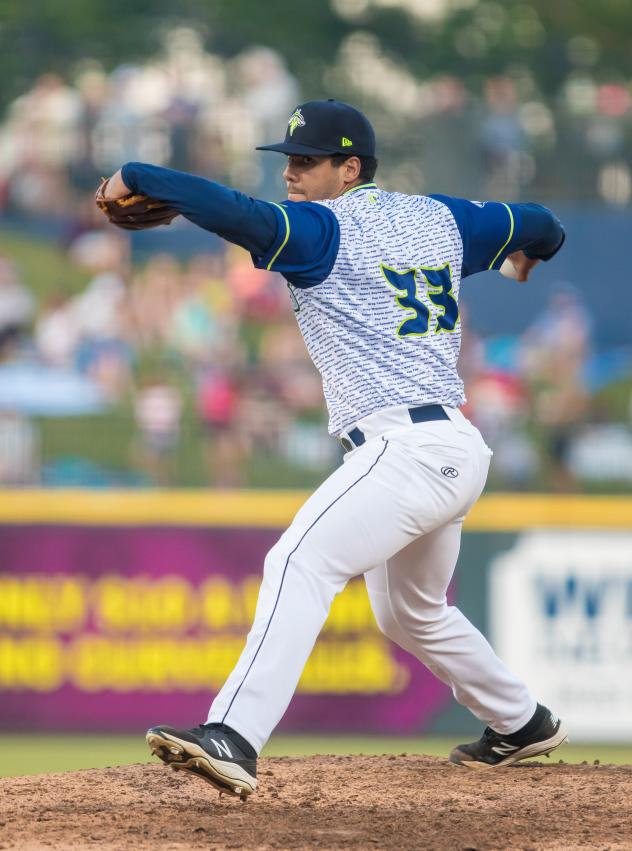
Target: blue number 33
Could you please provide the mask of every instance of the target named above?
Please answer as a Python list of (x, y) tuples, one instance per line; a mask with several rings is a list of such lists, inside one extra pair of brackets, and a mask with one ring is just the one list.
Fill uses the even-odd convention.
[(400, 272), (381, 263), (381, 271), (385, 279), (398, 293), (396, 301), (401, 308), (407, 311), (414, 311), (414, 316), (409, 316), (402, 321), (397, 331), (398, 337), (423, 336), (429, 333), (430, 317), (430, 309), (421, 301), (418, 286), (418, 275), (426, 286), (428, 298), (441, 311), (437, 314), (433, 332), (438, 333), (445, 331), (454, 331), (459, 319), (458, 304), (452, 293), (452, 277), (449, 263), (437, 268), (421, 267), (417, 269), (413, 268)]

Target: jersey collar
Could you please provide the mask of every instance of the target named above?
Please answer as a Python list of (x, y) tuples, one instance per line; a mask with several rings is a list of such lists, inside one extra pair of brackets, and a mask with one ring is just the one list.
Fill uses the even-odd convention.
[(341, 197), (343, 197), (357, 191), (366, 189), (371, 188), (378, 189), (377, 184), (373, 182), (370, 182), (353, 187), (345, 191)]

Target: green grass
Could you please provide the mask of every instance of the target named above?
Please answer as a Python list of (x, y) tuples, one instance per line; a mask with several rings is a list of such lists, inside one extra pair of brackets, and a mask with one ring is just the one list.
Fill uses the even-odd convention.
[(14, 230), (0, 234), (0, 252), (17, 264), (23, 281), (37, 298), (44, 300), (53, 292), (71, 295), (82, 291), (92, 276), (90, 272), (82, 269), (70, 261), (67, 255), (54, 243), (22, 236)]
[[(142, 736), (86, 735), (18, 735), (2, 734), (0, 738), (0, 776), (10, 776), (49, 773), (153, 761), (148, 752)], [(264, 752), (268, 756), (299, 756), (313, 754), (425, 754), (445, 757), (454, 744), (462, 741), (464, 737), (406, 738), (327, 736), (277, 736), (272, 738)], [(601, 763), (632, 764), (632, 743), (627, 745), (605, 744), (563, 745), (551, 760), (561, 759), (571, 763), (592, 762), (598, 759)]]

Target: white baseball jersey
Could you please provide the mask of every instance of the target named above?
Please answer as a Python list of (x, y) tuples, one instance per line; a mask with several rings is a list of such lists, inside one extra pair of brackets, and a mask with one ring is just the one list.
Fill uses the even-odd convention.
[(319, 202), (331, 208), (340, 226), (340, 243), (335, 263), (328, 278), (318, 286), (302, 289), (293, 286), (297, 309), (297, 319), (311, 358), (322, 376), (325, 397), (330, 415), (329, 431), (335, 435), (369, 413), (400, 405), (444, 404), (455, 407), (464, 403), (463, 385), (456, 371), (461, 332), (457, 306), (463, 251), (462, 241), (453, 215), (445, 205), (429, 197), (382, 192), (372, 187), (350, 192), (333, 201)]

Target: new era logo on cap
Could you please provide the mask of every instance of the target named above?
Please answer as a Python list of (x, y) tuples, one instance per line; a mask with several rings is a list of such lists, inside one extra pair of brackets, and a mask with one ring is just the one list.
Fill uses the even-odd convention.
[(348, 104), (331, 100), (311, 101), (299, 105), (289, 118), (284, 142), (257, 147), (261, 150), (270, 150), (292, 155), (319, 156), (340, 153), (369, 157), (375, 157), (375, 134), (370, 122), (361, 112)]

